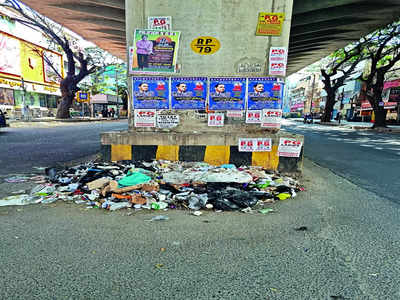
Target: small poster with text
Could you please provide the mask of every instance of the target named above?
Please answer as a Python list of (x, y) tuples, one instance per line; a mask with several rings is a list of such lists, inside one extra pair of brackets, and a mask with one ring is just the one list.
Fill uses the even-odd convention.
[(269, 128), (278, 129), (281, 127), (282, 114), (282, 110), (280, 109), (264, 109), (262, 112), (262, 116), (261, 127), (265, 128)]
[(246, 111), (246, 123), (249, 124), (260, 124), (261, 122), (261, 120), (262, 110), (250, 110)]
[(156, 114), (157, 114), (155, 109), (135, 109), (134, 112), (134, 126), (137, 127), (156, 127)]
[(278, 151), (279, 156), (286, 157), (300, 157), (301, 150), (303, 145), (302, 141), (294, 138), (280, 138), (279, 142)]
[(224, 113), (209, 113), (208, 116), (208, 126), (220, 127), (224, 126)]

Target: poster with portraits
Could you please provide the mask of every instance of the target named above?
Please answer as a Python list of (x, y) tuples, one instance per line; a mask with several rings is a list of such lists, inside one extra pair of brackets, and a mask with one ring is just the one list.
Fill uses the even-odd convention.
[(169, 79), (166, 77), (133, 77), (133, 107), (136, 109), (169, 109)]
[(173, 31), (149, 29), (136, 29), (134, 33), (134, 43), (132, 48), (130, 61), (130, 74), (136, 73), (147, 74), (174, 73), (176, 72), (177, 57), (178, 53), (180, 35), (180, 31)]
[(171, 103), (172, 109), (204, 110), (206, 109), (207, 89), (207, 78), (203, 77), (173, 77), (171, 80)]
[(20, 45), (20, 41), (17, 39), (4, 33), (0, 33), (0, 73), (5, 73), (3, 74), (10, 75), (21, 76), (21, 68)]
[(248, 78), (248, 100), (247, 109), (250, 110), (275, 109), (281, 109), (284, 89), (284, 84), (278, 81), (278, 79), (273, 77), (261, 77), (257, 78)]
[(246, 78), (225, 77), (223, 78), (210, 78), (209, 95), (209, 110), (244, 110), (245, 108), (246, 82)]

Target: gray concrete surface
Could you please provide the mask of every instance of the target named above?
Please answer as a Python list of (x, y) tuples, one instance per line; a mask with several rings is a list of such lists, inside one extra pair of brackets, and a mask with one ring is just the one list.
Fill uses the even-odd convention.
[(378, 133), (367, 131), (358, 131), (347, 128), (326, 126), (313, 124), (303, 124), (286, 120), (285, 119), (283, 128), (290, 132), (304, 135), (305, 140), (304, 155), (308, 158), (321, 165), (344, 177), (357, 185), (375, 193), (380, 196), (386, 197), (400, 204), (400, 182), (399, 178), (400, 162), (400, 136), (395, 133)]
[[(185, 211), (162, 212), (171, 219), (164, 222), (146, 222), (157, 213), (136, 212), (128, 216), (126, 211), (108, 212), (65, 203), (19, 207), (0, 207), (0, 260), (0, 299), (381, 299), (400, 299), (399, 282), (400, 266), (398, 262), (400, 233), (398, 205), (356, 186), (307, 160), (303, 180), (307, 190), (294, 199), (278, 203), (275, 208), (278, 212), (271, 215), (209, 212), (200, 217), (191, 216)], [(298, 226), (307, 226), (308, 231), (295, 231)]]
[(100, 151), (100, 133), (104, 131), (119, 130), (124, 130), (128, 127), (126, 119), (121, 121), (85, 123), (60, 123), (53, 122), (31, 123), (22, 123), (14, 124), (19, 128), (3, 128), (0, 132), (0, 175), (6, 175), (12, 173), (23, 173), (30, 172), (32, 167), (50, 166), (69, 161), (96, 154)]

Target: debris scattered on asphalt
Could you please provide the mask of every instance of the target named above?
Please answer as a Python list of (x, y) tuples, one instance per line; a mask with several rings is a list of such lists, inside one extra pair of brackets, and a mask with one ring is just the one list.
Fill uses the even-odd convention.
[(302, 226), (294, 229), (297, 231), (307, 231), (308, 229), (308, 227), (306, 226)]
[[(86, 205), (86, 208), (97, 208), (112, 211), (124, 209), (132, 209), (132, 211), (146, 210), (165, 211), (171, 209), (183, 209), (188, 210), (195, 216), (199, 216), (203, 213), (199, 210), (212, 210), (216, 212), (229, 211), (240, 211), (246, 213), (260, 212), (265, 215), (276, 211), (269, 207), (277, 201), (282, 201), (293, 198), (303, 189), (296, 179), (274, 172), (270, 172), (260, 167), (246, 166), (238, 167), (232, 164), (223, 165), (219, 167), (202, 162), (174, 162), (160, 161), (139, 162), (125, 161), (117, 163), (98, 163), (92, 162), (62, 169), (50, 168), (45, 168), (45, 176), (34, 174), (30, 176), (12, 176), (4, 180), (8, 183), (31, 182), (38, 184), (30, 191), (20, 190), (12, 196), (0, 200), (0, 206), (13, 205), (23, 205), (40, 203), (47, 204), (60, 200), (73, 202), (79, 205)], [(150, 221), (169, 220), (167, 216), (160, 215), (153, 217)], [(301, 227), (295, 230), (304, 231), (308, 227)]]

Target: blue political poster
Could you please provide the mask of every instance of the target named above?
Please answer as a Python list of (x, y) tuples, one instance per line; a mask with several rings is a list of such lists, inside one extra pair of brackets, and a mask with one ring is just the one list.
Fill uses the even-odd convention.
[(133, 105), (135, 109), (169, 109), (169, 79), (166, 77), (133, 77)]
[(273, 109), (281, 109), (284, 89), (284, 84), (278, 81), (278, 79), (273, 77), (263, 77), (259, 78), (248, 78), (248, 102), (247, 109), (250, 110)]
[(210, 86), (209, 109), (212, 110), (244, 110), (245, 108), (246, 82), (246, 78), (238, 78), (232, 77), (228, 78), (210, 78)]
[(172, 109), (202, 110), (206, 109), (207, 89), (207, 78), (203, 77), (173, 77), (171, 80), (171, 101)]

